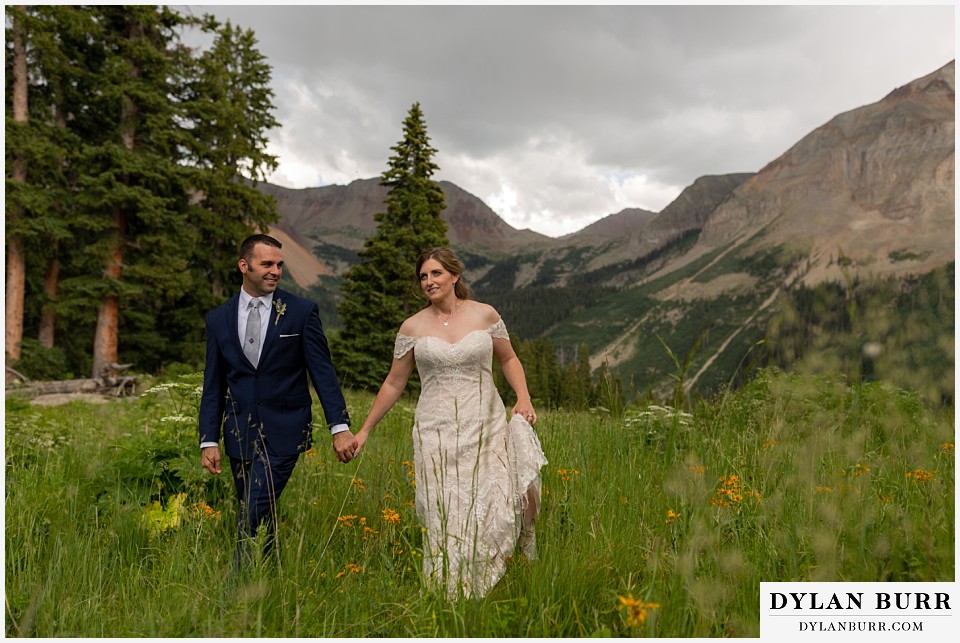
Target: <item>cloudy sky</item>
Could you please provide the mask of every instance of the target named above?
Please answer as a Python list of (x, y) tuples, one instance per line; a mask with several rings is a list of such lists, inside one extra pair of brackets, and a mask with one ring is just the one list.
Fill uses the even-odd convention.
[(270, 151), (279, 156), (279, 168), (268, 180), (292, 188), (339, 184), (379, 176), (402, 133), (402, 123), (413, 103), (420, 102), (440, 169), (434, 178), (452, 182), (481, 198), (511, 225), (558, 237), (630, 206), (659, 212), (699, 176), (758, 170), (836, 114), (879, 100), (892, 90), (947, 64), (955, 55), (955, 11), (953, 6), (570, 6), (458, 6), (190, 5), (193, 14), (209, 13), (256, 32), (260, 49), (273, 67), (276, 115), (283, 127), (272, 133)]

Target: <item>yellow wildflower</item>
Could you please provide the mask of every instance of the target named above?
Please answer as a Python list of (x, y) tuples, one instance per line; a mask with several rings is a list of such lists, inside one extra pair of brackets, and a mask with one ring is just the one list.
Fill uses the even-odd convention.
[(666, 524), (672, 524), (680, 518), (682, 514), (678, 513), (675, 513), (673, 509), (668, 509), (666, 516), (666, 521), (665, 519)]
[(647, 603), (633, 598), (632, 593), (626, 597), (620, 596), (621, 608), (626, 610), (627, 614), (627, 618), (626, 622), (629, 627), (637, 627), (644, 624), (649, 610), (659, 609), (660, 605), (656, 603)]
[(761, 495), (757, 491), (745, 488), (740, 479), (735, 473), (731, 475), (719, 478), (720, 483), (715, 492), (715, 496), (710, 501), (710, 505), (725, 507), (741, 503), (746, 495), (752, 497), (757, 501), (761, 501)]
[(924, 483), (933, 479), (938, 471), (937, 470), (929, 471), (919, 468), (906, 473), (906, 477), (914, 479), (917, 483)]
[(568, 469), (564, 468), (560, 468), (557, 472), (559, 478), (563, 481), (569, 481), (572, 477), (581, 473), (580, 471), (573, 468)]
[(818, 485), (816, 488), (816, 491), (822, 493), (829, 493), (833, 491), (832, 487), (826, 486), (822, 486)]
[(415, 471), (415, 463), (405, 460), (401, 463), (407, 467), (406, 475), (410, 478), (411, 485), (415, 487), (416, 486)]
[(955, 454), (955, 447), (954, 443), (945, 442), (940, 445), (940, 449), (945, 452), (951, 454)]
[(359, 573), (364, 571), (362, 567), (355, 564), (351, 563), (347, 564), (346, 568), (338, 573), (335, 577), (338, 579), (350, 573)]
[(365, 485), (363, 483), (362, 479), (356, 478), (352, 478), (351, 482), (361, 491), (365, 491), (366, 489)]
[(337, 519), (339, 523), (343, 526), (350, 527), (354, 526), (353, 521), (359, 517), (355, 515), (347, 515), (345, 516), (339, 516)]
[(853, 475), (858, 476), (870, 471), (870, 467), (862, 464), (858, 463), (855, 467), (853, 471)]
[(395, 511), (391, 509), (387, 508), (382, 510), (383, 520), (390, 523), (394, 524), (398, 524), (401, 520), (400, 514)]
[(705, 471), (705, 465), (691, 465), (687, 468), (697, 475), (702, 477)]

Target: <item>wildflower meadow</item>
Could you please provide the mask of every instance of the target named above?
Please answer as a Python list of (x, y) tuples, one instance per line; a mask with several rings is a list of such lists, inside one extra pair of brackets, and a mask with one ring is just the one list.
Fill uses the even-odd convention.
[[(6, 636), (137, 637), (501, 637), (737, 637), (758, 635), (760, 581), (949, 581), (954, 579), (954, 409), (927, 407), (918, 395), (877, 383), (848, 385), (841, 378), (794, 376), (770, 369), (740, 389), (682, 409), (637, 403), (616, 414), (543, 409), (536, 429), (550, 463), (543, 470), (543, 503), (537, 530), (538, 560), (513, 559), (503, 580), (483, 599), (451, 602), (424, 587), (421, 577), (421, 534), (413, 506), (415, 480), (411, 436), (415, 399), (403, 399), (382, 422), (361, 458), (345, 466), (337, 461), (322, 430), (300, 462), (279, 505), (279, 552), (243, 578), (231, 574), (236, 511), (228, 471), (214, 478), (199, 467), (195, 430), (200, 376), (190, 375), (151, 387), (135, 399), (41, 407), (10, 396), (6, 403), (5, 568)], [(361, 419), (372, 403), (372, 395), (347, 392), (351, 416)]]

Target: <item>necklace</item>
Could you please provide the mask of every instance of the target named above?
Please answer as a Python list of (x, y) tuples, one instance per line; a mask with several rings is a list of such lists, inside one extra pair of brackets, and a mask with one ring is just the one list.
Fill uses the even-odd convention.
[[(457, 310), (457, 306), (455, 302), (455, 304), (451, 311), (447, 317), (441, 321), (442, 325), (447, 328), (450, 320)], [(440, 315), (436, 315), (436, 319), (440, 320), (442, 316)]]

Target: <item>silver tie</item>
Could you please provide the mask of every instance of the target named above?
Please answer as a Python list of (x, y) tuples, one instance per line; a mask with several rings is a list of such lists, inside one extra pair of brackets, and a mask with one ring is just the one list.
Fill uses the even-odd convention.
[(253, 298), (250, 302), (248, 306), (250, 310), (247, 319), (243, 349), (244, 353), (252, 364), (256, 367), (258, 364), (260, 344), (261, 324), (261, 318), (260, 307), (261, 301), (257, 298)]

